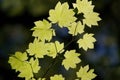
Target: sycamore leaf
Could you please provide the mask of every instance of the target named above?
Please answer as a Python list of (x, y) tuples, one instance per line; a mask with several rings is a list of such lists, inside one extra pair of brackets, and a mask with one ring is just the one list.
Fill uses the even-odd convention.
[[(59, 44), (61, 43), (59, 41), (55, 41), (55, 45), (57, 45), (55, 47), (57, 48), (57, 52), (62, 53), (64, 50), (64, 43)], [(62, 50), (62, 51), (61, 52), (61, 50)]]
[(25, 53), (17, 52), (16, 51), (15, 55), (14, 55), (10, 57), (9, 58), (8, 64), (9, 62), (13, 70), (14, 69), (15, 69), (17, 73), (18, 70), (20, 73), (18, 76), (19, 77), (25, 77), (26, 80), (27, 80), (33, 77), (32, 69), (31, 68), (30, 64), (26, 61), (28, 58), (26, 53), (24, 52)]
[(83, 35), (83, 39), (80, 39), (76, 42), (79, 44), (79, 48), (81, 48), (82, 47), (86, 52), (88, 48), (93, 49), (94, 48), (94, 44), (93, 43), (97, 40), (92, 36), (95, 34), (89, 34), (87, 33)]
[(64, 48), (64, 44), (62, 42), (61, 44), (57, 41), (54, 42), (56, 43), (50, 42), (52, 43), (47, 43), (45, 44), (47, 48), (48, 53), (46, 54), (49, 56), (55, 58), (56, 57), (58, 52)]
[(22, 53), (20, 52), (16, 52), (15, 55), (15, 57), (22, 61), (24, 61), (28, 59), (27, 54), (26, 52)]
[(38, 73), (38, 71), (39, 71), (41, 67), (40, 68), (38, 59), (35, 59), (35, 61), (32, 57), (30, 60), (30, 63), (34, 73)]
[(24, 65), (20, 65), (22, 68), (23, 69), (18, 71), (21, 73), (17, 76), (23, 78), (25, 77), (25, 80), (28, 80), (33, 77), (33, 74), (31, 66), (28, 62), (24, 63), (22, 64)]
[(64, 27), (71, 26), (69, 25), (77, 19), (74, 17), (75, 12), (74, 14), (74, 11), (71, 9), (69, 9), (69, 6), (67, 2), (66, 2), (62, 4), (59, 2), (58, 2), (55, 8), (56, 9), (51, 9), (49, 12), (50, 17), (49, 15), (48, 19), (53, 23), (59, 23), (57, 24), (61, 27)]
[(45, 43), (40, 41), (36, 38), (35, 38), (34, 42), (29, 44), (29, 49), (27, 49), (27, 51), (29, 54), (30, 55), (35, 55), (36, 58), (43, 58), (45, 54), (46, 55), (47, 54), (47, 50), (45, 46)]
[(44, 21), (36, 21), (35, 23), (35, 27), (31, 29), (34, 30), (33, 35), (34, 37), (38, 37), (39, 40), (43, 41), (48, 40), (49, 42), (52, 38), (52, 36), (55, 36), (55, 33), (53, 29), (51, 29), (51, 23), (50, 23), (46, 20), (42, 20)]
[(9, 58), (8, 64), (9, 63), (10, 63), (12, 68), (12, 69), (16, 69), (16, 71), (22, 70), (21, 69), (21, 65), (23, 65), (23, 61), (26, 61), (28, 58), (26, 52), (22, 53), (20, 52), (16, 52), (15, 55), (14, 55), (10, 57)]
[[(93, 73), (94, 72), (94, 69), (89, 70), (89, 65), (86, 65), (85, 67), (81, 67), (77, 73), (77, 77), (81, 78), (81, 80), (91, 80), (96, 77), (96, 74)], [(89, 71), (88, 70), (89, 70)]]
[(93, 12), (94, 5), (92, 5), (92, 1), (84, 0), (76, 0), (76, 5), (75, 3), (73, 4), (74, 8), (77, 8), (78, 9), (78, 13), (83, 13), (83, 14), (91, 12)]
[(47, 48), (48, 53), (47, 51), (47, 56), (49, 56), (55, 58), (57, 54), (56, 50), (55, 45), (54, 43), (47, 43), (45, 44)]
[(50, 77), (50, 80), (65, 80), (63, 76), (61, 75), (55, 75), (52, 77)]
[(76, 68), (76, 64), (80, 63), (81, 61), (78, 56), (80, 56), (80, 54), (76, 53), (75, 54), (75, 50), (69, 50), (71, 51), (66, 51), (64, 55), (65, 59), (63, 60), (62, 65), (64, 65), (65, 69), (67, 70), (71, 67), (72, 68)]
[(97, 27), (98, 23), (96, 23), (102, 19), (100, 18), (98, 13), (94, 12), (89, 12), (91, 13), (84, 14), (85, 19), (83, 19), (83, 24), (89, 25), (87, 26), (90, 27), (93, 25), (96, 25)]
[(80, 34), (84, 32), (84, 25), (82, 25), (80, 21), (76, 23), (76, 21), (75, 23), (74, 21), (70, 27), (68, 27), (69, 31), (69, 33), (73, 35), (73, 36), (78, 34), (79, 33)]
[(76, 3), (77, 4), (73, 4), (74, 8), (77, 8), (78, 9), (78, 13), (82, 13), (85, 15), (83, 15), (85, 19), (83, 19), (83, 24), (85, 24), (89, 27), (93, 26), (91, 25), (96, 25), (97, 27), (98, 23), (96, 23), (102, 19), (100, 18), (98, 13), (94, 12), (93, 11), (94, 6), (92, 5), (92, 1), (84, 0), (77, 0)]

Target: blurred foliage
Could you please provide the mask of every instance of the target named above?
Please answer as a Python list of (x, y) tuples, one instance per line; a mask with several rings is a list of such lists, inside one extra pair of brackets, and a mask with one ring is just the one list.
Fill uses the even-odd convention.
[[(48, 9), (54, 8), (55, 4), (59, 1), (63, 2), (66, 0), (2, 0), (1, 3), (1, 7), (2, 11), (3, 11), (9, 15), (10, 16), (15, 16), (20, 15), (27, 11), (29, 11), (27, 12), (33, 15), (33, 16), (37, 16), (45, 14), (50, 10)], [(71, 1), (73, 0), (68, 0)]]

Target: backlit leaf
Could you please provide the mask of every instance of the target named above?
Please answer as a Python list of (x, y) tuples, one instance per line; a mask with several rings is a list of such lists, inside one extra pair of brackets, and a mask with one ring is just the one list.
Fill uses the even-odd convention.
[(17, 73), (18, 70), (20, 73), (18, 76), (19, 77), (26, 78), (24, 79), (28, 80), (33, 77), (33, 73), (30, 65), (28, 61), (26, 61), (28, 58), (26, 53), (24, 52), (25, 53), (17, 52), (16, 51), (15, 55), (14, 55), (10, 57), (9, 58), (8, 64), (9, 63), (11, 65), (12, 69), (15, 69)]
[(92, 1), (84, 0), (76, 0), (76, 3), (73, 4), (74, 8), (77, 8), (78, 9), (78, 13), (82, 13), (85, 14), (86, 13), (93, 12), (94, 5), (92, 5)]
[[(85, 67), (81, 67), (77, 73), (77, 77), (81, 78), (81, 80), (91, 80), (96, 77), (96, 74), (93, 73), (94, 72), (94, 69), (91, 69), (89, 70), (89, 65), (86, 65)], [(89, 71), (88, 70), (89, 70)]]
[(39, 40), (44, 41), (46, 40), (49, 41), (52, 39), (52, 36), (55, 36), (55, 33), (53, 29), (51, 29), (51, 25), (52, 27), (51, 23), (50, 23), (46, 20), (42, 20), (44, 21), (36, 21), (35, 23), (35, 27), (31, 29), (34, 30), (33, 34), (31, 34), (35, 37), (38, 37)]
[(74, 21), (70, 27), (68, 27), (69, 31), (69, 33), (73, 35), (74, 36), (78, 34), (79, 33), (80, 34), (84, 32), (84, 25), (82, 25), (80, 21), (76, 23), (76, 21), (75, 23)]
[(93, 49), (94, 47), (94, 42), (97, 40), (92, 36), (95, 34), (89, 34), (87, 33), (83, 35), (83, 39), (80, 39), (76, 42), (79, 44), (79, 48), (81, 48), (82, 47), (86, 52), (88, 48)]
[(50, 80), (65, 80), (63, 76), (61, 75), (55, 75), (51, 77), (50, 76)]
[(40, 41), (36, 38), (35, 38), (34, 42), (29, 44), (29, 49), (28, 47), (27, 51), (29, 54), (30, 55), (35, 55), (36, 58), (43, 58), (45, 54), (46, 55), (47, 54), (47, 50), (45, 46), (45, 43)]
[(98, 13), (94, 12), (90, 12), (85, 14), (84, 15), (85, 19), (83, 19), (83, 24), (85, 24), (89, 27), (93, 26), (91, 25), (96, 25), (97, 27), (98, 23), (96, 23), (102, 19), (100, 18)]
[(75, 50), (70, 50), (72, 51), (66, 51), (64, 55), (65, 59), (63, 60), (62, 65), (64, 65), (65, 69), (68, 70), (70, 68), (76, 68), (76, 64), (80, 63), (81, 61), (78, 56), (80, 56), (80, 54), (76, 53)]
[(30, 60), (30, 63), (34, 73), (38, 73), (38, 71), (39, 71), (41, 67), (40, 68), (38, 59), (35, 59), (35, 61), (32, 57)]
[[(45, 44), (47, 48), (48, 54), (47, 55), (54, 58), (58, 55), (57, 54), (61, 49), (62, 51), (60, 53), (65, 49), (62, 48), (64, 48), (64, 44), (62, 42), (61, 44), (57, 41), (54, 42), (56, 43), (50, 42), (52, 43), (47, 43)], [(63, 49), (63, 50), (62, 50), (62, 49)]]
[(67, 2), (66, 2), (62, 4), (59, 2), (58, 2), (55, 8), (56, 9), (52, 9), (49, 11), (49, 15), (48, 19), (53, 23), (59, 23), (57, 24), (61, 27), (64, 27), (71, 26), (69, 25), (77, 19), (75, 18), (74, 15), (75, 14), (72, 9), (69, 9), (69, 6)]
[(99, 14), (93, 11), (94, 7), (94, 5), (92, 5), (92, 1), (84, 0), (77, 0), (76, 3), (75, 5), (75, 3), (73, 4), (74, 8), (77, 8), (78, 9), (78, 13), (82, 13), (85, 15), (83, 15), (85, 19), (83, 19), (83, 24), (85, 24), (89, 27), (93, 26), (91, 25), (96, 25), (97, 27), (98, 23), (96, 23), (102, 19), (99, 17)]

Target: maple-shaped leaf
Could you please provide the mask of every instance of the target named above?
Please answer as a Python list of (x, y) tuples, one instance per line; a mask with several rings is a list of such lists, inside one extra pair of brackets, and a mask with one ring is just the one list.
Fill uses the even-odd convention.
[(76, 68), (76, 64), (80, 63), (81, 61), (78, 56), (80, 56), (80, 54), (76, 53), (75, 50), (69, 50), (71, 51), (66, 51), (64, 55), (65, 59), (63, 60), (62, 65), (64, 65), (65, 69), (68, 70), (70, 68)]
[[(64, 48), (64, 44), (63, 43), (60, 44), (58, 41), (55, 41), (55, 43), (52, 42), (51, 43), (46, 43), (45, 45), (46, 45), (48, 53), (47, 54), (48, 56), (55, 58), (57, 55), (58, 52), (60, 53), (64, 50), (63, 48)], [(63, 50), (62, 49), (63, 49)], [(62, 51), (61, 51), (62, 50)], [(60, 52), (59, 51), (60, 51)]]
[[(89, 70), (89, 65), (86, 65), (85, 67), (81, 67), (77, 73), (77, 77), (81, 78), (81, 80), (91, 80), (96, 77), (96, 74), (93, 73), (94, 72), (94, 69), (91, 69)], [(88, 70), (89, 70), (89, 71)]]
[(9, 63), (10, 63), (12, 68), (12, 69), (16, 69), (16, 71), (22, 70), (21, 69), (21, 65), (23, 65), (23, 61), (26, 61), (28, 58), (26, 52), (22, 53), (20, 52), (16, 52), (15, 55), (14, 55), (10, 57), (9, 58), (8, 64)]
[(30, 62), (33, 72), (36, 73), (39, 71), (41, 67), (40, 68), (38, 59), (35, 59), (35, 61), (32, 57), (29, 62)]
[(80, 21), (76, 23), (76, 21), (75, 23), (74, 21), (70, 27), (68, 27), (69, 31), (69, 33), (73, 35), (74, 36), (78, 34), (79, 33), (80, 34), (84, 32), (84, 25), (82, 25)]
[(60, 43), (59, 41), (55, 41), (55, 46), (57, 50), (57, 54), (58, 52), (61, 53), (64, 51), (64, 43)]
[(101, 19), (99, 16), (99, 14), (95, 12), (91, 12), (84, 14), (85, 19), (83, 19), (83, 24), (85, 24), (89, 27), (93, 26), (91, 25), (96, 25), (97, 26), (98, 25), (98, 21), (102, 20)]
[(19, 73), (18, 77), (25, 78), (25, 80), (30, 80), (33, 76), (33, 74), (31, 66), (28, 62), (24, 62), (23, 65), (19, 65), (22, 67), (22, 70), (19, 70), (20, 74)]
[(45, 54), (46, 55), (47, 54), (47, 50), (44, 42), (39, 41), (37, 38), (35, 38), (33, 43), (31, 43), (30, 42), (29, 47), (26, 51), (30, 54), (28, 55), (35, 55), (36, 58), (43, 58)]
[(22, 61), (24, 61), (28, 59), (27, 54), (26, 52), (22, 53), (20, 52), (16, 52), (15, 55), (15, 57)]
[(14, 55), (10, 57), (9, 58), (8, 64), (9, 63), (11, 65), (12, 69), (15, 69), (17, 73), (18, 70), (20, 73), (18, 76), (23, 78), (24, 76), (26, 80), (28, 80), (33, 77), (33, 75), (31, 67), (29, 63), (27, 62), (29, 61), (26, 61), (28, 58), (26, 53), (24, 52), (25, 53), (17, 52), (16, 51), (15, 55)]
[(59, 2), (58, 2), (55, 8), (56, 9), (51, 9), (49, 12), (50, 17), (49, 15), (48, 19), (53, 23), (59, 23), (57, 24), (61, 27), (66, 27), (71, 26), (69, 25), (77, 19), (74, 17), (74, 15), (75, 14), (73, 10), (74, 9), (69, 9), (69, 6), (67, 2), (66, 2), (62, 4)]
[(63, 76), (61, 75), (55, 75), (51, 77), (50, 76), (50, 80), (65, 80)]
[(96, 23), (102, 19), (99, 17), (99, 14), (93, 11), (94, 7), (94, 5), (92, 5), (92, 1), (84, 0), (77, 0), (76, 3), (75, 5), (75, 3), (73, 4), (74, 8), (77, 8), (78, 9), (78, 13), (82, 13), (85, 15), (83, 15), (85, 19), (83, 19), (83, 24), (85, 24), (89, 27), (93, 26), (91, 25), (96, 25), (97, 27), (98, 23)]
[(82, 47), (86, 52), (88, 48), (93, 49), (94, 47), (94, 42), (97, 40), (92, 36), (95, 34), (89, 34), (87, 33), (83, 35), (83, 39), (80, 39), (76, 42), (79, 44), (79, 48), (81, 48)]
[(92, 5), (92, 1), (84, 0), (76, 0), (76, 3), (73, 4), (74, 8), (77, 8), (78, 9), (78, 13), (82, 13), (85, 14), (86, 13), (93, 12), (94, 5)]
[(30, 30), (34, 30), (33, 34), (31, 34), (35, 37), (39, 37), (37, 38), (42, 41), (48, 40), (49, 42), (52, 38), (52, 36), (55, 36), (55, 33), (53, 29), (51, 29), (51, 25), (52, 27), (51, 22), (50, 24), (47, 20), (43, 19), (43, 21), (36, 21), (35, 23), (35, 27)]

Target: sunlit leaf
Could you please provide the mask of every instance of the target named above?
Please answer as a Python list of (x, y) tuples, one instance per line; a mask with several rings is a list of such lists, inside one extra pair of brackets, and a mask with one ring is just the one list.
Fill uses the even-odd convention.
[(65, 80), (63, 76), (61, 75), (55, 75), (51, 77), (50, 76), (50, 80)]
[(73, 4), (74, 8), (77, 8), (78, 9), (78, 13), (82, 13), (85, 14), (86, 13), (93, 12), (94, 5), (92, 5), (92, 1), (84, 0), (76, 0), (76, 3)]
[(64, 43), (60, 43), (59, 41), (55, 41), (55, 45), (57, 49), (57, 52), (62, 53), (64, 50)]
[(46, 20), (42, 20), (44, 21), (36, 21), (35, 23), (35, 27), (31, 29), (34, 30), (33, 34), (31, 34), (35, 37), (38, 37), (39, 40), (44, 41), (46, 40), (49, 41), (52, 39), (52, 36), (55, 36), (55, 33), (53, 29), (51, 29), (51, 25), (52, 27), (51, 23), (50, 23)]
[(72, 51), (66, 51), (64, 55), (65, 59), (63, 60), (62, 65), (64, 65), (65, 69), (68, 70), (70, 68), (76, 68), (76, 64), (80, 63), (81, 61), (78, 56), (80, 56), (80, 54), (76, 53), (75, 50), (70, 50)]
[(23, 68), (22, 69), (18, 71), (21, 73), (17, 76), (23, 78), (25, 77), (25, 80), (28, 80), (33, 77), (33, 74), (31, 66), (28, 62), (25, 63), (24, 61), (23, 65), (19, 65)]
[(9, 58), (8, 64), (9, 62), (13, 70), (14, 69), (15, 69), (17, 73), (18, 70), (19, 72), (21, 73), (17, 76), (20, 77), (24, 78), (24, 76), (26, 80), (27, 80), (33, 77), (32, 69), (29, 63), (26, 61), (28, 58), (26, 53), (16, 52), (15, 55), (14, 55), (10, 57)]
[(75, 18), (74, 15), (75, 14), (72, 9), (69, 9), (69, 6), (67, 2), (66, 2), (62, 4), (59, 2), (58, 2), (55, 8), (56, 9), (52, 9), (49, 11), (49, 15), (51, 15), (47, 18), (51, 21), (53, 22), (51, 23), (59, 23), (57, 24), (61, 27), (64, 27), (71, 26), (69, 25), (77, 19)]
[(88, 48), (93, 49), (94, 47), (94, 42), (97, 40), (92, 36), (95, 34), (89, 34), (87, 33), (83, 35), (83, 39), (80, 39), (76, 42), (79, 44), (79, 48), (81, 48), (82, 47), (86, 52)]
[(97, 27), (98, 23), (96, 23), (102, 19), (99, 17), (99, 14), (93, 11), (94, 7), (94, 5), (92, 5), (92, 1), (84, 0), (77, 0), (76, 3), (75, 5), (75, 3), (73, 4), (74, 8), (77, 8), (78, 9), (78, 13), (82, 13), (85, 15), (83, 15), (85, 19), (83, 19), (83, 24), (85, 24), (89, 27), (93, 26), (91, 25), (96, 25)]
[[(64, 50), (63, 48), (64, 48), (64, 44), (62, 43), (60, 44), (58, 41), (55, 41), (55, 43), (52, 42), (51, 43), (46, 43), (45, 45), (46, 45), (48, 53), (47, 55), (54, 58), (56, 57), (58, 52), (62, 50), (63, 51)], [(63, 49), (63, 50), (62, 49)]]
[(83, 24), (85, 24), (89, 27), (93, 26), (91, 25), (96, 25), (97, 26), (98, 25), (98, 21), (102, 20), (101, 19), (99, 16), (99, 14), (95, 12), (92, 12), (84, 14), (85, 19), (83, 19)]
[(79, 33), (80, 34), (84, 32), (84, 25), (82, 25), (80, 21), (76, 23), (76, 21), (75, 23), (74, 21), (70, 27), (68, 27), (69, 31), (69, 33), (73, 35), (74, 36), (78, 34)]
[[(86, 65), (85, 67), (81, 67), (77, 73), (77, 77), (81, 78), (81, 80), (91, 80), (96, 77), (96, 74), (93, 73), (94, 72), (94, 69), (91, 69), (89, 70), (89, 65)], [(89, 70), (89, 71), (88, 70)]]
[(41, 67), (40, 68), (38, 59), (35, 59), (35, 61), (32, 57), (30, 60), (30, 63), (34, 73), (38, 73), (38, 71), (39, 71)]
[(35, 38), (34, 42), (29, 44), (29, 49), (28, 47), (27, 51), (29, 54), (30, 55), (35, 55), (36, 58), (43, 58), (45, 54), (46, 55), (47, 54), (47, 50), (45, 46), (45, 43), (40, 41), (36, 38)]
[(22, 70), (21, 69), (21, 65), (23, 65), (23, 61), (27, 60), (28, 58), (26, 53), (24, 52), (25, 53), (17, 52), (16, 51), (15, 55), (14, 55), (10, 57), (9, 58), (8, 64), (9, 63), (10, 63), (12, 68), (12, 69), (16, 69), (16, 71)]

